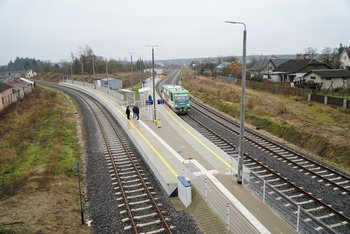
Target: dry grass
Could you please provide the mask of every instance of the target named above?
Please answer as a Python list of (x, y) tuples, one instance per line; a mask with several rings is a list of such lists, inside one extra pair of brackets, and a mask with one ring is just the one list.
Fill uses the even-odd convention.
[[(333, 163), (349, 172), (350, 170), (350, 148), (349, 144), (350, 140), (350, 112), (341, 108), (336, 108), (315, 103), (306, 102), (297, 97), (289, 97), (246, 89), (246, 118), (247, 122), (278, 137), (282, 138), (297, 146), (305, 149), (319, 157)], [(183, 82), (184, 86), (190, 90), (192, 95), (197, 97), (220, 110), (238, 119), (240, 112), (239, 106), (241, 93), (240, 87), (232, 84), (229, 84), (218, 79), (203, 77), (197, 75), (191, 71), (187, 73)]]

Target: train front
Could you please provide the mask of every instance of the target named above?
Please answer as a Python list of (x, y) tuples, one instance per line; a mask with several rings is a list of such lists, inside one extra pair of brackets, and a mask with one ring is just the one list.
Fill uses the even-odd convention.
[(175, 95), (174, 107), (176, 112), (180, 114), (185, 114), (189, 111), (191, 107), (190, 106), (190, 96), (188, 92), (183, 92), (185, 93), (179, 93)]

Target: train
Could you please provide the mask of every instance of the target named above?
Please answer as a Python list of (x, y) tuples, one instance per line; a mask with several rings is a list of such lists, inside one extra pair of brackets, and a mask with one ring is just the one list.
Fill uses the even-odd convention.
[(186, 114), (191, 108), (190, 98), (190, 94), (188, 90), (179, 85), (163, 85), (161, 91), (161, 95), (164, 101), (175, 113), (180, 114)]

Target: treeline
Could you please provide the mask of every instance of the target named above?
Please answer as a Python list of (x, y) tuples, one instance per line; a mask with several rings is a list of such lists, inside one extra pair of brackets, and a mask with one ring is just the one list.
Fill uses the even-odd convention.
[(145, 64), (143, 60), (139, 59), (135, 62), (134, 60), (132, 65), (131, 62), (122, 61), (118, 61), (114, 59), (106, 59), (101, 56), (95, 55), (91, 47), (87, 45), (84, 47), (80, 47), (77, 53), (70, 52), (71, 61), (62, 61), (58, 63), (52, 63), (49, 61), (42, 61), (38, 59), (32, 58), (21, 58), (17, 57), (13, 62), (12, 60), (6, 65), (0, 67), (0, 72), (19, 71), (26, 71), (30, 69), (38, 73), (54, 72), (58, 72), (62, 73), (80, 75), (82, 74), (87, 75), (93, 75), (93, 70), (97, 73), (112, 73), (134, 71), (139, 70), (143, 70), (147, 67), (151, 67), (151, 64)]
[(16, 58), (13, 62), (11, 59), (8, 65), (2, 66), (0, 67), (0, 71), (4, 72), (13, 71), (26, 71), (30, 69), (31, 69), (36, 72), (47, 72), (56, 70), (56, 72), (59, 68), (59, 64), (53, 64), (48, 61), (42, 61), (38, 59), (38, 60), (34, 58), (30, 58), (26, 57), (27, 58), (22, 58), (16, 57)]

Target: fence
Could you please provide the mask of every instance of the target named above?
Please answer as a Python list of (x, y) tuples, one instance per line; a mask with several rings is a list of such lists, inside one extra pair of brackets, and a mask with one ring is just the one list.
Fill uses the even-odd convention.
[(335, 231), (327, 226), (322, 222), (316, 219), (315, 217), (278, 191), (262, 179), (258, 178), (258, 176), (251, 172), (249, 180), (245, 180), (244, 183), (248, 188), (254, 191), (257, 196), (276, 211), (289, 223), (300, 233), (336, 233)]
[[(246, 87), (249, 88), (270, 92), (276, 94), (281, 94), (293, 96), (300, 96), (306, 99), (307, 99), (308, 95), (311, 91), (312, 90), (295, 87), (291, 87), (289, 83), (280, 83), (260, 82), (256, 82), (248, 80), (246, 82)], [(237, 82), (238, 85), (240, 85), (240, 82)]]
[[(84, 86), (92, 88), (96, 88), (98, 90), (103, 92), (108, 93), (108, 88), (103, 87), (95, 85), (91, 83), (79, 81), (73, 80), (68, 80), (68, 79), (64, 81), (66, 83), (78, 85)], [(125, 103), (126, 99), (125, 101), (124, 95), (119, 93), (114, 90), (110, 90), (109, 94), (117, 98), (119, 103)]]
[(335, 97), (322, 95), (310, 93), (308, 99), (310, 101), (312, 101), (325, 104), (326, 105), (332, 105), (345, 108), (350, 108), (350, 100), (349, 100), (342, 98)]
[(227, 231), (231, 233), (260, 233), (254, 225), (239, 211), (229, 198), (225, 196), (221, 190), (205, 175), (191, 176), (200, 170), (197, 167), (190, 162), (189, 168), (191, 180), (190, 180), (192, 187), (193, 185), (202, 197), (220, 217), (225, 223), (227, 228)]

